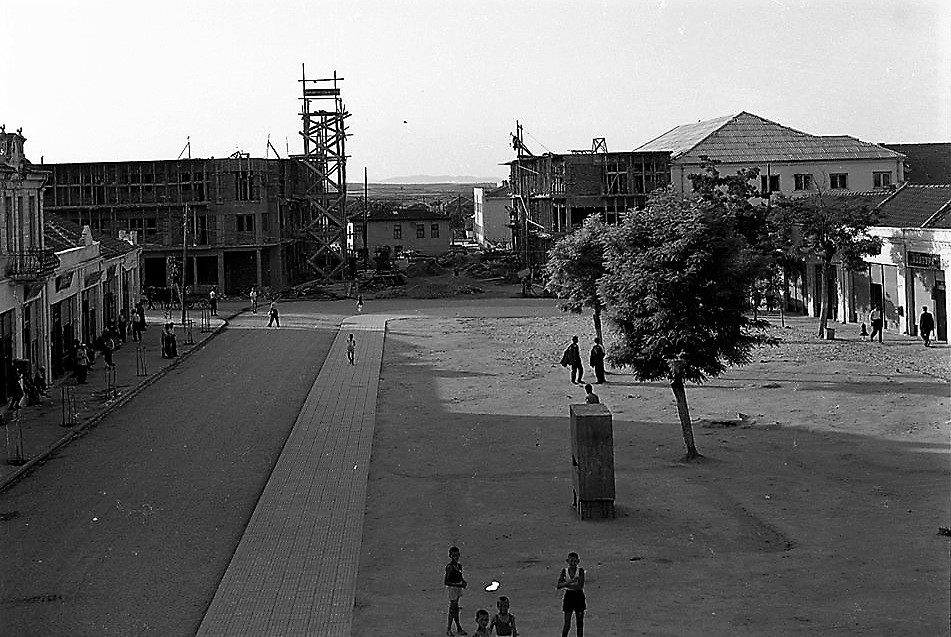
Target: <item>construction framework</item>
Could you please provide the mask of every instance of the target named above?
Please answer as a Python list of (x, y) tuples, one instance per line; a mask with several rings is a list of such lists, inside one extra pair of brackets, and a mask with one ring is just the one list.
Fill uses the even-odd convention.
[(307, 216), (303, 225), (307, 261), (316, 279), (329, 283), (343, 281), (348, 273), (348, 258), (346, 242), (346, 160), (345, 145), (347, 134), (346, 120), (349, 116), (341, 97), (338, 82), (344, 80), (335, 73), (332, 78), (308, 80), (302, 63), (302, 98), (301, 118), (304, 153), (293, 157), (306, 167), (313, 178), (303, 195)]

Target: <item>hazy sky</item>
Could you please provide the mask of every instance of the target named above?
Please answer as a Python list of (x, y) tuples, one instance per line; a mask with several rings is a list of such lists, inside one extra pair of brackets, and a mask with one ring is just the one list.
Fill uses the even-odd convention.
[(224, 157), (239, 149), (263, 158), (268, 134), (281, 155), (301, 152), (299, 101), (302, 62), (310, 79), (339, 74), (349, 117), (348, 180), (360, 181), (366, 166), (371, 180), (417, 174), (501, 177), (512, 154), (509, 135), (518, 119), (525, 126), (527, 144), (537, 152), (589, 148), (593, 137), (606, 137), (609, 150), (630, 150), (677, 125), (745, 111), (812, 134), (847, 134), (871, 142), (951, 141), (951, 3), (946, 0), (504, 0), (254, 0), (190, 1), (2, 0), (0, 12), (0, 120), (9, 130), (23, 127), (30, 160), (51, 162), (174, 159), (191, 136), (193, 157)]

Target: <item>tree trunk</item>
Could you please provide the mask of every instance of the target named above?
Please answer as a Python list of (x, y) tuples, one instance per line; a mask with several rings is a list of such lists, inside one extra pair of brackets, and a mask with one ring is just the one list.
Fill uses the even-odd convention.
[(602, 333), (601, 310), (600, 304), (594, 308), (593, 319), (596, 336), (600, 341), (603, 347), (604, 343)]
[(829, 263), (823, 259), (821, 267), (820, 281), (818, 283), (817, 288), (820, 295), (820, 311), (818, 333), (818, 338), (824, 338), (827, 324), (829, 307), (828, 300), (828, 267)]
[(690, 460), (701, 458), (702, 456), (696, 448), (687, 402), (683, 380), (680, 375), (676, 375), (671, 381), (671, 387), (677, 401), (678, 412), (681, 423), (683, 436), (687, 451), (685, 459)]

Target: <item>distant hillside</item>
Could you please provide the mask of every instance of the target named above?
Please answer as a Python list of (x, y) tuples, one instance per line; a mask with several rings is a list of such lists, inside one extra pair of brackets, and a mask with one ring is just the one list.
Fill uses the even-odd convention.
[(390, 184), (436, 184), (440, 183), (451, 184), (480, 184), (484, 183), (497, 184), (502, 178), (490, 177), (460, 176), (437, 175), (439, 176), (427, 175), (412, 175), (414, 176), (393, 177), (375, 180), (377, 183)]

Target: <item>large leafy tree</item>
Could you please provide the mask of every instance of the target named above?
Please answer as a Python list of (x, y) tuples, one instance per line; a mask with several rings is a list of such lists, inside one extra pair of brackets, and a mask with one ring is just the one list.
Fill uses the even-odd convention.
[(829, 278), (833, 261), (837, 260), (847, 271), (863, 268), (865, 256), (880, 253), (883, 240), (868, 235), (867, 230), (876, 223), (880, 214), (865, 203), (820, 192), (815, 195), (781, 201), (774, 209), (774, 220), (786, 238), (791, 252), (801, 257), (818, 260), (821, 266), (821, 272), (817, 286), (821, 305), (818, 330), (820, 339), (825, 333), (829, 312), (828, 292)]
[(598, 215), (591, 215), (586, 219), (581, 228), (561, 238), (549, 252), (546, 267), (546, 288), (559, 299), (559, 307), (564, 311), (580, 313), (586, 308), (592, 311), (596, 335), (603, 340), (601, 316), (604, 306), (598, 292), (597, 282), (604, 275), (604, 250), (603, 243), (608, 227), (599, 219)]
[(732, 212), (725, 202), (697, 196), (685, 197), (668, 192), (653, 195), (645, 209), (627, 211), (622, 224), (604, 235), (605, 275), (599, 279), (598, 290), (606, 305), (606, 316), (620, 336), (607, 355), (614, 366), (630, 367), (638, 379), (645, 381), (668, 380), (675, 396), (688, 460), (701, 457), (695, 444), (685, 390), (685, 382), (699, 383), (723, 373), (728, 366), (747, 364), (756, 345), (774, 342), (766, 331), (768, 323), (745, 316), (746, 294), (757, 274), (745, 238), (738, 232)]

